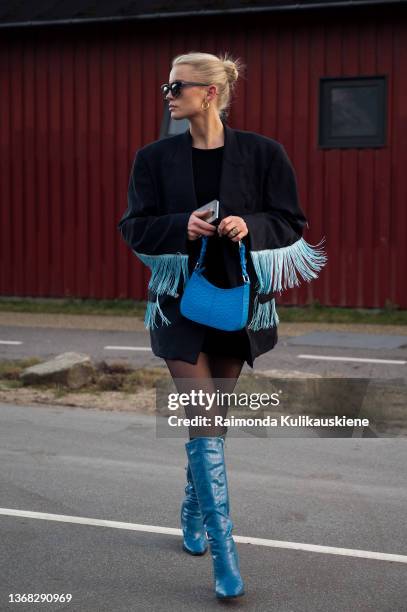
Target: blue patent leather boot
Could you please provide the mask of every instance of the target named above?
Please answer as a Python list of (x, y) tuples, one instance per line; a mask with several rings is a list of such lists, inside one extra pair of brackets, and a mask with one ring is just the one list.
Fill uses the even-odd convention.
[(244, 584), (240, 574), (239, 559), (237, 549), (232, 536), (233, 523), (229, 515), (229, 508), (228, 487), (224, 455), (224, 438), (220, 437), (199, 437), (191, 440), (185, 444), (196, 493), (202, 514), (204, 527), (206, 531), (213, 561), (216, 597), (223, 599), (235, 598), (244, 594)]
[(187, 484), (185, 488), (186, 495), (181, 506), (181, 525), (183, 533), (183, 549), (191, 555), (201, 555), (205, 554), (208, 548), (207, 540), (202, 518), (202, 514), (200, 509), (193, 482), (189, 462), (186, 468), (187, 472)]
[[(191, 555), (202, 555), (206, 553), (208, 549), (208, 543), (204, 526), (201, 512), (195, 490), (190, 467), (188, 462), (186, 469), (187, 484), (185, 488), (185, 497), (181, 506), (181, 526), (183, 533), (183, 549)], [(221, 436), (226, 439), (226, 433)]]

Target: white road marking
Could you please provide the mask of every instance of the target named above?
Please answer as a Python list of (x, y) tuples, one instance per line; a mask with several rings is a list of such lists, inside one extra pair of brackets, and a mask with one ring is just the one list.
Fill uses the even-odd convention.
[(152, 351), (151, 347), (142, 347), (124, 346), (120, 346), (108, 345), (110, 346), (105, 346), (104, 349), (109, 350), (123, 350), (142, 351)]
[[(269, 547), (299, 550), (328, 554), (339, 555), (393, 562), (407, 563), (407, 555), (385, 553), (355, 549), (342, 548), (296, 542), (283, 541), (241, 536), (233, 536), (235, 541), (238, 542)], [(178, 528), (161, 527), (152, 525), (131, 523), (110, 520), (96, 519), (85, 517), (55, 514), (4, 508), (0, 508), (0, 515), (48, 520), (63, 522), (106, 527), (152, 533), (160, 533), (172, 535), (182, 535), (182, 530)]]
[(305, 354), (301, 354), (296, 356), (299, 358), (309, 359), (330, 360), (343, 361), (364, 362), (369, 363), (392, 364), (403, 365), (407, 363), (407, 361), (403, 360), (378, 359), (372, 358), (361, 358), (353, 357), (337, 356), (315, 355)]
[(23, 343), (20, 341), (4, 340), (0, 340), (0, 344), (13, 345), (20, 345)]

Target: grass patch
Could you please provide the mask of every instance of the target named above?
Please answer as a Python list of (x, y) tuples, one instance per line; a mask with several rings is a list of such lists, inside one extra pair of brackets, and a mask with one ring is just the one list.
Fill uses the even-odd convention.
[(340, 323), (350, 324), (354, 323), (365, 324), (390, 325), (407, 325), (407, 310), (402, 310), (389, 302), (385, 308), (379, 309), (348, 308), (344, 307), (328, 307), (320, 305), (317, 300), (313, 304), (301, 307), (281, 306), (277, 306), (278, 314), (281, 322), (290, 322), (294, 323), (303, 322)]
[(19, 384), (13, 386), (20, 386), (19, 376), (22, 371), (26, 368), (37, 364), (42, 362), (43, 360), (37, 357), (30, 357), (30, 358), (11, 360), (0, 360), (0, 380), (5, 381), (12, 381)]
[(10, 298), (0, 297), (0, 312), (17, 312), (51, 314), (103, 315), (108, 316), (135, 316), (143, 318), (146, 306), (146, 301), (125, 300), (121, 299), (109, 300), (69, 298)]

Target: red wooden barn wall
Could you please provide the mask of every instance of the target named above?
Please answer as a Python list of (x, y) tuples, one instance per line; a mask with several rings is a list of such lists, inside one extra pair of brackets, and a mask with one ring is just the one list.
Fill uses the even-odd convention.
[[(0, 294), (7, 296), (91, 297), (145, 299), (149, 273), (123, 242), (115, 226), (126, 207), (127, 178), (135, 151), (142, 145), (158, 138), (163, 106), (158, 85), (167, 80), (173, 55), (190, 50), (230, 51), (247, 63), (246, 79), (240, 83), (229, 118), (230, 126), (263, 133), (283, 143), (296, 169), (301, 202), (311, 225), (303, 237), (314, 244), (325, 236), (329, 262), (318, 280), (282, 294), (279, 303), (294, 304), (317, 300), (326, 305), (381, 307), (388, 301), (407, 308), (407, 289), (404, 281), (407, 264), (407, 37), (406, 19), (392, 6), (390, 10), (339, 11), (197, 18), (119, 24), (23, 29), (3, 33), (0, 44), (0, 181)], [(386, 148), (319, 150), (317, 144), (319, 77), (369, 75), (388, 74), (388, 140)]]

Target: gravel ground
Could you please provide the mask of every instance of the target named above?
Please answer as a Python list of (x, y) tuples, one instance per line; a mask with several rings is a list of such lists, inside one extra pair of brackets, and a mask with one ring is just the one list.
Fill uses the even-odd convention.
[(57, 405), (64, 406), (87, 408), (92, 408), (100, 410), (138, 413), (143, 414), (155, 414), (155, 389), (143, 389), (138, 392), (130, 394), (116, 391), (105, 391), (98, 394), (82, 392), (68, 392), (62, 396), (58, 396), (52, 389), (39, 389), (32, 387), (26, 387), (11, 389), (7, 389), (0, 384), (0, 403), (4, 403), (16, 405), (29, 405), (36, 404), (53, 406)]

